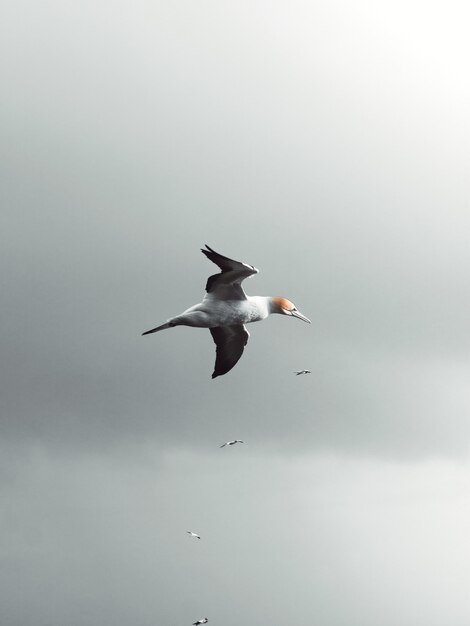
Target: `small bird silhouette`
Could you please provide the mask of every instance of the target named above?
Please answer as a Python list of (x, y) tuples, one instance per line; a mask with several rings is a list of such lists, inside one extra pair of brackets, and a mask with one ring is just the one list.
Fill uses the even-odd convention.
[(240, 440), (232, 440), (225, 443), (218, 447), (222, 448), (228, 445), (230, 446), (234, 445), (238, 443), (244, 443), (244, 441)]
[(201, 537), (197, 534), (193, 532), (189, 531), (185, 531), (191, 536), (198, 539), (201, 539)]
[(263, 320), (271, 314), (281, 314), (297, 318), (309, 323), (309, 319), (299, 312), (292, 302), (282, 297), (247, 296), (242, 287), (243, 280), (259, 272), (255, 267), (223, 256), (206, 245), (206, 249), (202, 249), (203, 254), (220, 268), (221, 272), (209, 277), (206, 284), (206, 294), (201, 303), (194, 305), (179, 315), (171, 318), (165, 323), (143, 333), (145, 335), (164, 330), (178, 325), (208, 328), (216, 345), (216, 361), (212, 378), (224, 375), (232, 369), (241, 357), (249, 337), (245, 324)]
[(302, 370), (301, 370), (294, 372), (297, 376), (305, 374), (310, 374), (312, 370), (304, 369)]
[(205, 618), (198, 620), (192, 624), (194, 625), (192, 626), (199, 626), (208, 622), (208, 618), (206, 616)]

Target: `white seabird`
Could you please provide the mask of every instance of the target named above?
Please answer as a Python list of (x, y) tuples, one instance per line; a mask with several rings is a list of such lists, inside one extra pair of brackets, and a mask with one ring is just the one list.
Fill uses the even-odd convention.
[(225, 443), (218, 447), (222, 448), (226, 446), (227, 445), (231, 446), (236, 444), (239, 443), (244, 443), (244, 441), (240, 440), (232, 440)]
[(309, 319), (299, 312), (292, 302), (282, 297), (258, 296), (247, 296), (242, 287), (243, 280), (259, 272), (254, 266), (230, 259), (216, 252), (206, 245), (207, 250), (201, 249), (204, 254), (221, 269), (220, 273), (210, 276), (206, 284), (206, 294), (201, 303), (194, 305), (179, 315), (171, 318), (164, 324), (143, 333), (145, 335), (180, 325), (205, 328), (209, 329), (216, 345), (216, 361), (212, 378), (223, 375), (232, 369), (241, 357), (249, 337), (245, 324), (262, 320), (275, 313), (295, 317), (309, 323)]
[(197, 534), (193, 532), (189, 531), (185, 531), (191, 536), (198, 539), (201, 539), (201, 537)]
[(312, 370), (304, 369), (302, 370), (301, 370), (294, 372), (297, 376), (300, 375), (306, 374), (310, 374)]
[(199, 626), (208, 622), (208, 618), (206, 616), (205, 618), (198, 620), (192, 624), (194, 625), (192, 626)]

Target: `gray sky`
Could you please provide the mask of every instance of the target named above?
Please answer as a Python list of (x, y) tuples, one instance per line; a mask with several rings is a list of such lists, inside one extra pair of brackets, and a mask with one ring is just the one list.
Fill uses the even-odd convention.
[[(222, 2), (43, 2), (5, 1), (1, 13), (1, 250), (2, 321), (0, 483), (0, 588), (3, 618), (8, 626), (183, 626), (207, 615), (211, 625), (290, 623), (300, 626), (467, 626), (470, 621), (468, 528), (470, 524), (469, 270), (470, 50), (466, 2)], [(212, 266), (198, 250), (204, 244), (261, 269), (245, 286), (249, 294), (288, 296), (313, 323), (309, 326), (278, 316), (250, 327), (251, 338), (241, 362), (228, 375), (211, 381), (215, 350), (208, 331), (182, 328), (143, 338), (140, 334), (200, 300)], [(248, 444), (220, 450), (217, 446), (233, 437)], [(294, 377), (294, 369), (311, 368), (311, 376)], [(199, 532), (204, 539), (192, 541), (185, 530)]]

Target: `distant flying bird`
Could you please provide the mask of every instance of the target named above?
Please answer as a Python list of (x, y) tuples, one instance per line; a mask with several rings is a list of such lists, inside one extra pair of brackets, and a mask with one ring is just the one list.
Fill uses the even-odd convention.
[(302, 370), (301, 370), (294, 372), (297, 376), (305, 374), (310, 374), (312, 370), (304, 369)]
[(201, 249), (204, 254), (221, 269), (220, 273), (210, 276), (206, 284), (206, 294), (201, 303), (194, 305), (179, 315), (171, 318), (164, 324), (143, 333), (145, 335), (180, 325), (205, 328), (209, 329), (216, 345), (216, 361), (212, 378), (224, 375), (233, 368), (242, 355), (249, 336), (245, 324), (262, 320), (275, 313), (295, 317), (309, 323), (309, 319), (299, 312), (291, 301), (282, 297), (247, 296), (242, 287), (243, 280), (259, 272), (255, 267), (223, 256), (206, 245), (207, 250)]
[(228, 445), (230, 446), (234, 445), (238, 443), (244, 443), (244, 441), (240, 440), (232, 440), (225, 443), (218, 447), (222, 448)]
[(205, 618), (198, 620), (192, 624), (194, 625), (192, 626), (199, 626), (208, 622), (208, 618), (206, 616)]
[(186, 531), (189, 535), (198, 539), (201, 539), (201, 537), (197, 534), (193, 532), (189, 531)]

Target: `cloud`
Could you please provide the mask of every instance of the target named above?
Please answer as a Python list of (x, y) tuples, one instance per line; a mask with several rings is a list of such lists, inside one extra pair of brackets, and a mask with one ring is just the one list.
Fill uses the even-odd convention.
[[(333, 626), (417, 624), (466, 626), (469, 621), (467, 544), (469, 307), (468, 122), (468, 10), (456, 2), (446, 7), (414, 1), (387, 6), (374, 3), (227, 3), (25, 2), (6, 3), (2, 21), (2, 165), (0, 244), (2, 248), (0, 523), (2, 614), (10, 625), (137, 626), (189, 624), (207, 614), (211, 624), (327, 623)], [(212, 267), (198, 250), (204, 243), (262, 270), (245, 284), (249, 294), (288, 296), (313, 322), (311, 326), (277, 316), (250, 327), (251, 337), (241, 362), (226, 376), (210, 380), (216, 350), (207, 330), (180, 328), (146, 338), (140, 334), (199, 300)], [(229, 438), (242, 438), (245, 446), (218, 449)], [(192, 543), (185, 531), (200, 532), (203, 540)], [(310, 376), (294, 377), (294, 369), (311, 368)]]
[[(449, 616), (454, 624), (464, 624), (469, 610), (464, 584), (468, 576), (468, 508), (462, 489), (468, 482), (469, 470), (466, 462), (391, 463), (326, 455), (278, 458), (248, 445), (237, 449), (216, 449), (203, 455), (188, 450), (168, 451), (162, 464), (152, 446), (140, 446), (139, 454), (89, 455), (71, 459), (63, 455), (46, 455), (39, 447), (30, 451), (29, 462), (8, 489), (3, 486), (2, 557), (9, 565), (1, 581), (4, 592), (4, 614), (9, 623), (29, 623), (32, 613), (38, 621), (96, 624), (150, 624), (156, 615), (167, 623), (187, 623), (201, 616), (230, 625), (250, 619), (254, 625), (292, 617), (302, 626), (314, 617), (335, 624), (392, 624), (423, 620), (436, 626)], [(195, 543), (185, 533), (190, 528), (203, 536)]]

